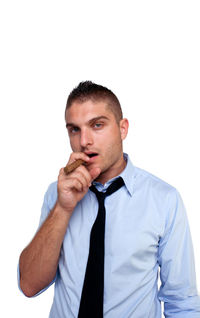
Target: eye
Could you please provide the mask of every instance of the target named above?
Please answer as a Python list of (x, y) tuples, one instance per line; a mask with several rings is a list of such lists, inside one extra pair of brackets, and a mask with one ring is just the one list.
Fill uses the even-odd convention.
[(100, 128), (104, 125), (101, 123), (95, 123), (94, 126), (94, 128)]
[(71, 127), (70, 129), (70, 133), (74, 134), (79, 131), (79, 128), (77, 127)]

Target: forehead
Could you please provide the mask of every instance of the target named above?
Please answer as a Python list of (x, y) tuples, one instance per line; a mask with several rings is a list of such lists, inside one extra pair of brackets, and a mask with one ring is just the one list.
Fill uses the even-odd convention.
[(102, 101), (96, 102), (89, 100), (85, 102), (75, 102), (67, 109), (66, 114), (66, 122), (73, 122), (75, 123), (80, 121), (82, 122), (86, 122), (93, 118), (103, 116), (109, 117), (107, 118), (111, 120), (115, 118), (113, 114), (109, 109), (106, 103)]

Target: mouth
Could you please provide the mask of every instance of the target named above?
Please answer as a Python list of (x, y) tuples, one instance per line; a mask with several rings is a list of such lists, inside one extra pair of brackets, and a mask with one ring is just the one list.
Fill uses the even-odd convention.
[(94, 157), (98, 155), (97, 153), (90, 153), (92, 154), (88, 154), (88, 155), (90, 158)]
[(98, 153), (94, 153), (90, 152), (92, 153), (86, 153), (87, 156), (91, 158), (97, 157), (98, 155)]

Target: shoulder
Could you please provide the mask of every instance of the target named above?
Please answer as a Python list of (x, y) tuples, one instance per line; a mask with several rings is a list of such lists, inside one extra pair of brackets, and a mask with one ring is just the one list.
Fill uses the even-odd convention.
[(127, 186), (132, 192), (133, 193), (139, 191), (141, 195), (141, 190), (144, 195), (153, 194), (151, 195), (155, 194), (157, 196), (164, 196), (168, 193), (171, 193), (177, 190), (171, 185), (167, 182), (151, 173), (146, 170), (136, 166), (132, 163), (129, 157), (128, 156), (127, 167), (124, 172), (123, 176), (127, 185)]
[(150, 193), (157, 198), (164, 199), (166, 200), (166, 198), (171, 197), (175, 198), (177, 196), (178, 192), (176, 188), (167, 182), (151, 173), (145, 170), (138, 167), (134, 167), (135, 169), (135, 183), (136, 189), (141, 189), (147, 193)]
[(182, 223), (186, 218), (186, 213), (183, 201), (181, 196), (179, 192), (176, 188), (160, 178), (147, 171), (140, 168), (136, 168), (136, 180), (135, 187), (136, 193), (139, 193), (148, 205), (151, 206), (151, 209), (158, 211), (158, 215), (163, 217), (163, 220), (165, 224), (165, 227), (173, 222), (174, 218), (178, 220), (182, 219)]

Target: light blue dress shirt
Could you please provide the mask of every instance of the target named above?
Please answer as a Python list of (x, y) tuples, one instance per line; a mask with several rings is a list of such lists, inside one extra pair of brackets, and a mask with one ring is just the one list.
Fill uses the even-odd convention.
[[(126, 185), (105, 199), (106, 217), (105, 240), (105, 276), (104, 299), (104, 318), (161, 318), (161, 301), (164, 301), (165, 317), (200, 318), (200, 300), (196, 288), (193, 251), (189, 227), (185, 210), (182, 200), (177, 190), (165, 182), (145, 171), (132, 165), (128, 156), (124, 154), (127, 164), (121, 175)], [(70, 220), (62, 246), (57, 274), (54, 280), (55, 284), (54, 298), (49, 318), (77, 318), (89, 249), (90, 232), (98, 212), (98, 203), (94, 193), (89, 191), (77, 205)], [(42, 224), (55, 204), (57, 197), (57, 183), (55, 182), (49, 187), (44, 199), (40, 223)], [(104, 191), (115, 178), (103, 185), (95, 182), (95, 184), (99, 191)], [(158, 291), (158, 277), (160, 271), (161, 286)]]

